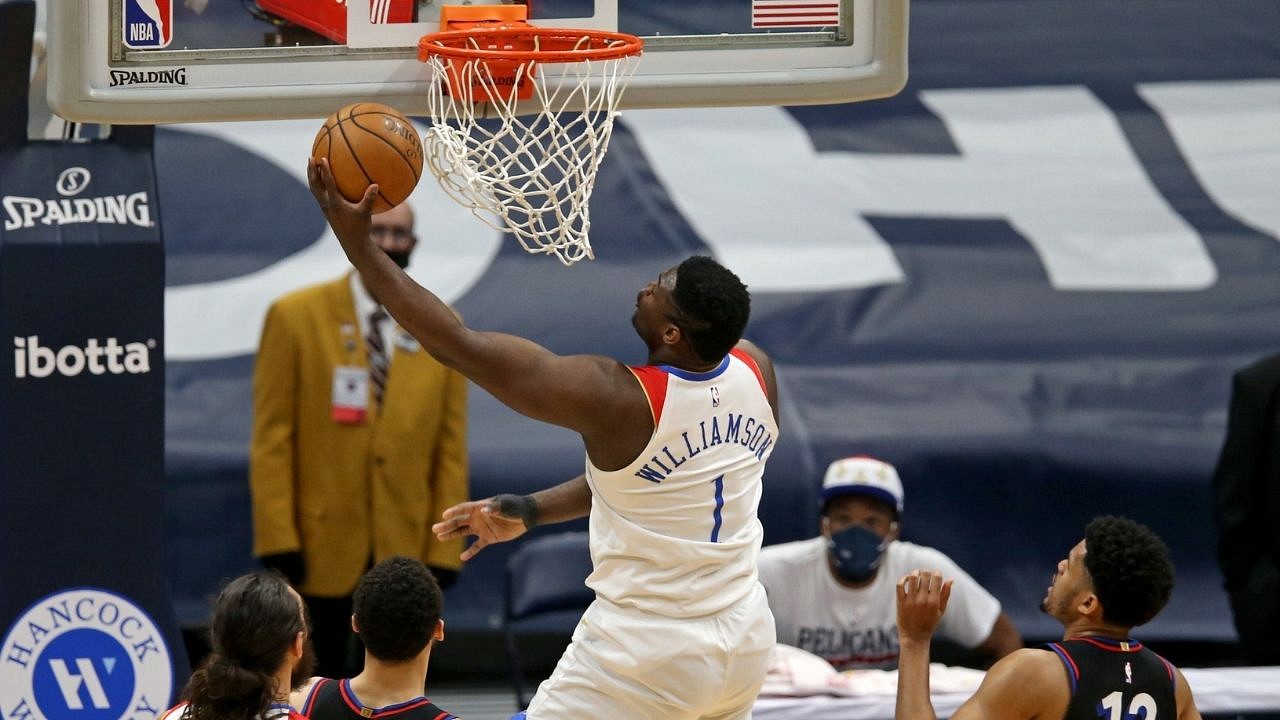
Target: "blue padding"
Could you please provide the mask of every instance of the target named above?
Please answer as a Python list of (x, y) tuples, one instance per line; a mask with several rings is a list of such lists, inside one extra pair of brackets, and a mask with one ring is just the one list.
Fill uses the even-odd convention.
[(584, 583), (592, 568), (588, 545), (588, 535), (584, 532), (570, 532), (538, 538), (527, 542), (508, 559), (507, 568), (510, 619), (517, 620), (535, 615), (565, 610), (584, 609), (594, 600), (594, 594)]

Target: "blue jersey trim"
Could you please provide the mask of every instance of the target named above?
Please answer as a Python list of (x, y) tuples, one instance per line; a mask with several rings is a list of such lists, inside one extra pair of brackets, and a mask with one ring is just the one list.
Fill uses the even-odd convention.
[(1070, 680), (1071, 690), (1071, 694), (1073, 697), (1077, 689), (1078, 679), (1078, 672), (1074, 662), (1062, 647), (1056, 643), (1049, 643), (1047, 646), (1057, 654), (1064, 665)]
[(726, 355), (717, 367), (709, 371), (699, 373), (685, 370), (669, 365), (657, 365), (658, 368), (664, 371), (682, 379), (692, 381), (704, 381), (713, 379), (719, 376), (727, 369), (730, 360), (730, 356)]

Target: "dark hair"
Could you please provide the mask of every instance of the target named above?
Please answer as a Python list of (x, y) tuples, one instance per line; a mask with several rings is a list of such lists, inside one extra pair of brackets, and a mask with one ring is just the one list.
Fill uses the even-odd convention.
[(306, 630), (300, 603), (282, 576), (272, 571), (258, 571), (236, 578), (226, 586), (215, 601), (210, 630), (211, 653), (192, 675), (182, 695), (189, 702), (184, 717), (190, 720), (250, 720), (263, 716), (279, 692), (275, 675), (299, 632)]
[(413, 659), (428, 645), (442, 613), (442, 593), (438, 583), (428, 568), (418, 560), (397, 556), (382, 561), (366, 572), (357, 585), (353, 597), (353, 609), (359, 636), (368, 652), (377, 659), (389, 662), (401, 662)]
[(1101, 516), (1090, 522), (1085, 531), (1085, 566), (1091, 578), (1094, 592), (1101, 604), (1104, 623), (1133, 627), (1149, 622), (1168, 602), (1174, 583), (1174, 570), (1166, 544), (1146, 526), (1123, 517)]
[(686, 333), (697, 356), (704, 361), (716, 361), (725, 356), (741, 338), (747, 324), (750, 312), (750, 295), (746, 287), (736, 275), (708, 256), (691, 256), (677, 267), (676, 284), (673, 292), (674, 300), (690, 326), (681, 326), (682, 331)]

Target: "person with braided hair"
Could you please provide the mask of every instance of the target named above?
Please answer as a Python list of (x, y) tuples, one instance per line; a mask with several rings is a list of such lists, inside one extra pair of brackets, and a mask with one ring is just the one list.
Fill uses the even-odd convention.
[(306, 682), (315, 666), (302, 597), (289, 586), (281, 574), (273, 571), (257, 571), (235, 578), (223, 589), (214, 604), (210, 630), (211, 652), (192, 675), (182, 693), (182, 702), (159, 716), (162, 720), (301, 720), (289, 704), (289, 691)]

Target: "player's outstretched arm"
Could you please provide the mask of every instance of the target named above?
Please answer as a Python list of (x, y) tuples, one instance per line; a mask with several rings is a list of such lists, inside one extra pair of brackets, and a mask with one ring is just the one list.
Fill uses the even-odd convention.
[[(991, 666), (975, 694), (951, 715), (953, 720), (1027, 720), (1034, 718), (1063, 716), (1070, 698), (1066, 676), (1056, 656), (1049, 651), (1021, 648)], [(900, 650), (895, 720), (934, 720), (936, 715), (932, 705), (929, 686), (929, 642), (946, 609), (951, 589), (951, 581), (943, 581), (940, 571), (916, 571), (906, 574), (896, 586)]]
[(465, 563), (489, 545), (511, 540), (541, 524), (553, 524), (586, 516), (591, 508), (591, 493), (584, 474), (548, 489), (524, 496), (507, 494), (453, 506), (443, 512), (442, 521), (432, 526), (437, 538), (442, 541), (460, 537), (473, 536), (477, 539), (460, 556)]
[(897, 619), (900, 648), (895, 720), (936, 720), (936, 714), (932, 706), (929, 682), (930, 644), (934, 632), (947, 606), (953, 581), (944, 581), (940, 572), (915, 570), (899, 579), (896, 587)]
[(474, 331), (466, 327), (443, 301), (404, 273), (370, 240), (371, 212), (377, 186), (371, 186), (358, 204), (346, 200), (337, 189), (327, 161), (310, 160), (307, 168), (311, 190), (348, 257), (373, 295), (388, 309), (392, 316), (440, 362), (459, 371), (514, 410), (530, 417), (586, 433), (608, 424), (618, 411), (621, 400), (634, 399), (640, 388), (626, 368), (614, 360), (594, 355), (560, 356), (533, 342), (508, 334)]

